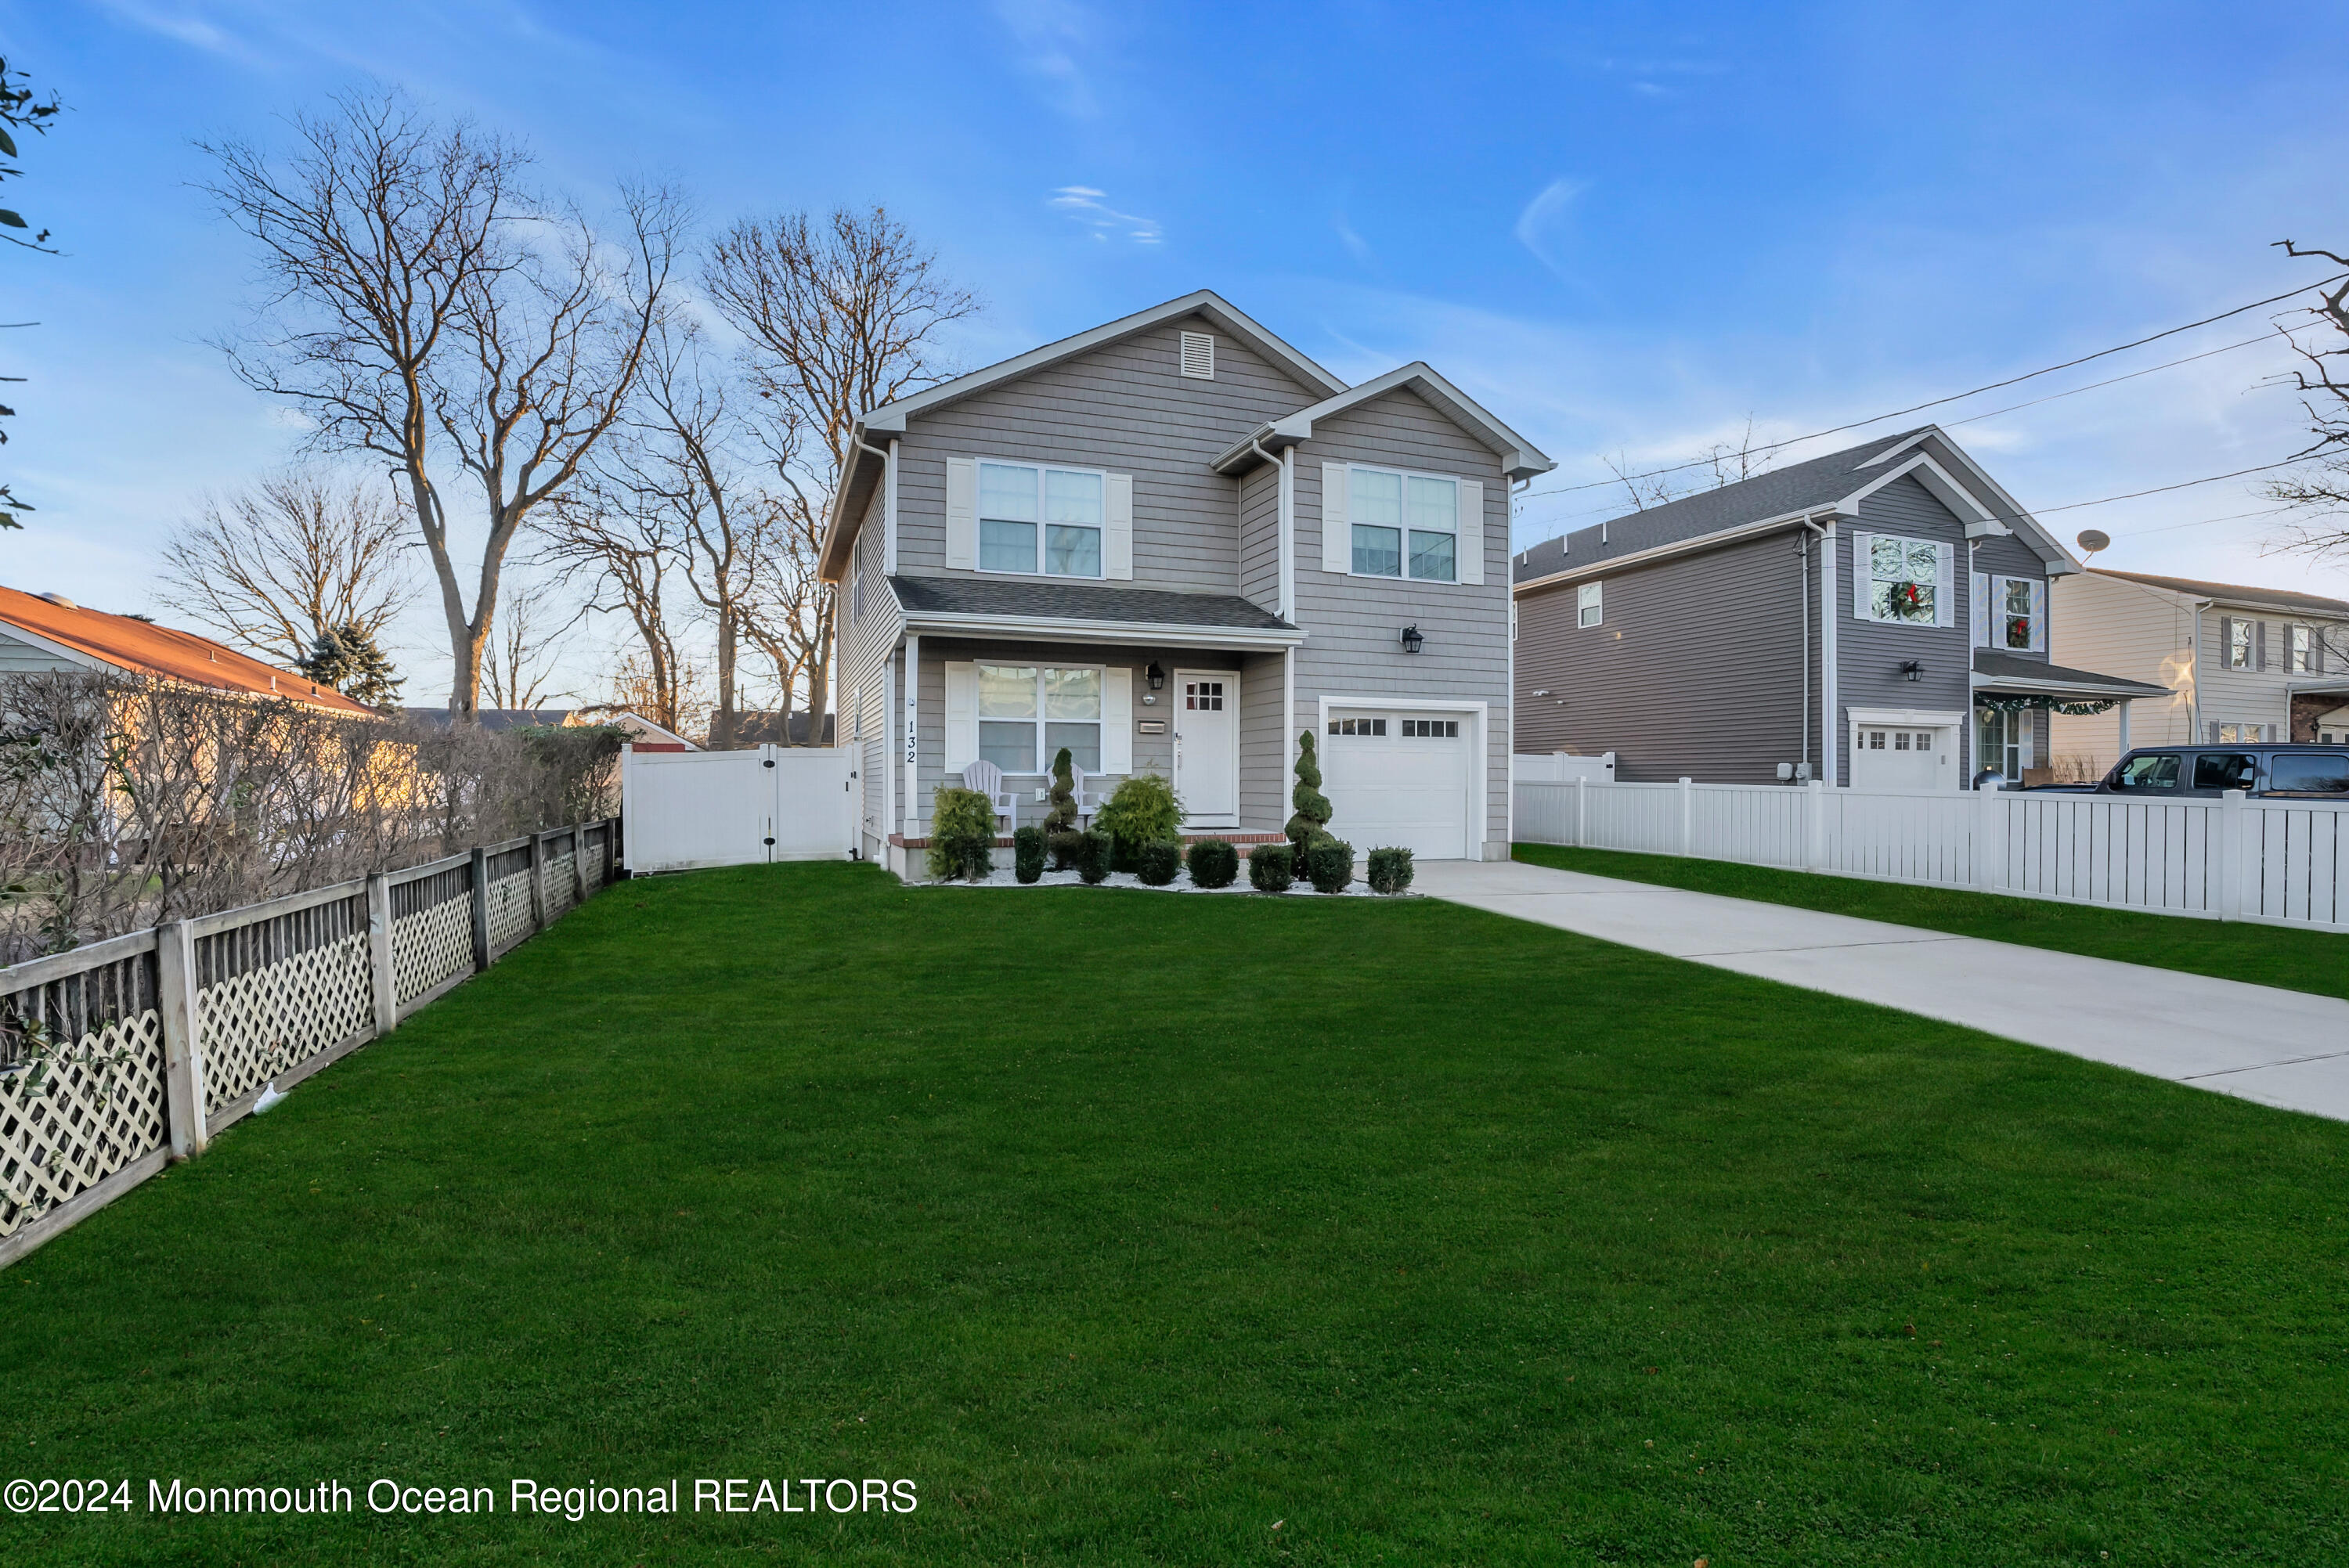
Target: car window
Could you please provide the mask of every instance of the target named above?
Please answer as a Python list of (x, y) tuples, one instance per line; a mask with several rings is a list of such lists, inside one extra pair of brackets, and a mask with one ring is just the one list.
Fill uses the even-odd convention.
[(2349, 751), (2328, 753), (2274, 754), (2271, 761), (2269, 788), (2271, 791), (2349, 793)]
[(2126, 761), (2119, 771), (2116, 787), (2123, 789), (2175, 789), (2178, 785), (2181, 756), (2174, 753), (2153, 753), (2132, 757)]
[(2257, 768), (2256, 758), (2253, 754), (2234, 752), (2204, 752), (2196, 756), (2192, 776), (2192, 787), (2198, 789), (2250, 789), (2255, 786)]

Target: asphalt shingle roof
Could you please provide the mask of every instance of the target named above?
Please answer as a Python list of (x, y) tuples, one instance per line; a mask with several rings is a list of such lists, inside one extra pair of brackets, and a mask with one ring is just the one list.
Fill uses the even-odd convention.
[(2349, 614), (2349, 601), (2289, 591), (2098, 568), (2090, 568), (2100, 574), (2207, 598), (2246, 602), (2308, 611)]
[(910, 614), (983, 614), (1257, 630), (1295, 630), (1290, 624), (1241, 597), (1092, 586), (1047, 579), (998, 579), (899, 576), (888, 579), (901, 605)]
[(2054, 683), (2067, 686), (2093, 686), (2147, 696), (2167, 695), (2168, 687), (2053, 664), (1990, 648), (1975, 648), (1972, 653), (1972, 668), (1977, 675), (2000, 683), (2028, 687), (2039, 683)]

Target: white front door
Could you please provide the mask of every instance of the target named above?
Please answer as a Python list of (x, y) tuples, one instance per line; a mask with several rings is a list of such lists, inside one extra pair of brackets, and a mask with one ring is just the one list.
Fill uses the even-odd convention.
[(1475, 720), (1456, 713), (1401, 712), (1331, 707), (1320, 747), (1325, 791), (1335, 810), (1330, 831), (1355, 847), (1359, 863), (1373, 847), (1409, 847), (1419, 859), (1458, 859), (1469, 854), (1469, 783), (1477, 736)]
[(1866, 722), (1854, 725), (1851, 785), (1857, 789), (1930, 790), (1954, 788), (1954, 727)]
[(1238, 818), (1238, 676), (1232, 671), (1174, 671), (1174, 785), (1185, 809), (1186, 822), (1203, 826), (1237, 826)]

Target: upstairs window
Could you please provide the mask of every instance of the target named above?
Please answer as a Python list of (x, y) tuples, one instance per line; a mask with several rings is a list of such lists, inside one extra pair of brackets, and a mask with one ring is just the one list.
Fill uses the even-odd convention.
[(1353, 573), (1449, 583), (1457, 581), (1458, 480), (1357, 466), (1350, 469), (1347, 514), (1350, 522)]
[(2225, 656), (2226, 666), (2232, 669), (2251, 670), (2253, 666), (2255, 634), (2254, 623), (2230, 618), (2226, 621)]
[(1580, 629), (1600, 626), (1603, 617), (1602, 585), (1597, 582), (1579, 584), (1577, 590), (1577, 624)]
[(978, 466), (978, 566), (981, 571), (1102, 578), (1102, 541), (1104, 509), (1104, 476), (1100, 472), (982, 461)]
[(2291, 673), (2310, 673), (2315, 668), (2314, 651), (2315, 644), (2313, 628), (2306, 625), (2292, 625), (2286, 631), (2286, 670)]
[(1865, 619), (1884, 623), (1933, 625), (1940, 624), (1940, 584), (1942, 575), (1942, 547), (1933, 542), (1885, 535), (1868, 535), (1863, 542), (1861, 612)]
[(2022, 578), (2001, 578), (2000, 630), (2002, 645), (2008, 649), (2029, 650), (2036, 646), (2037, 618), (2032, 582)]

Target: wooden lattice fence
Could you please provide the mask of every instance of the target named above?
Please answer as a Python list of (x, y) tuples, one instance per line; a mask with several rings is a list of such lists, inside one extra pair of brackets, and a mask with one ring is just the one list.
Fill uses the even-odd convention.
[(193, 1157), (274, 1083), (281, 1092), (372, 1039), (576, 906), (618, 874), (617, 822), (600, 821), (542, 832), (437, 861), (170, 924), (0, 970), (0, 1267), (177, 1160)]

